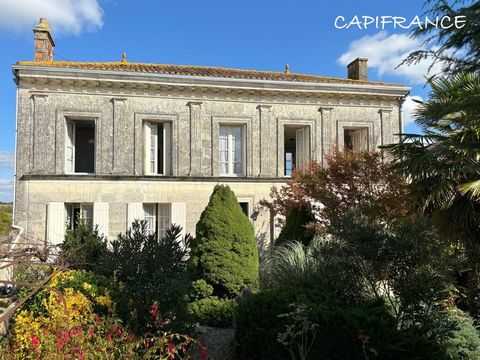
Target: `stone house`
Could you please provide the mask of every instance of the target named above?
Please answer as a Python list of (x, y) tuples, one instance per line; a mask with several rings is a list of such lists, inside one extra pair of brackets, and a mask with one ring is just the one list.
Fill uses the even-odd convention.
[(284, 72), (276, 72), (208, 67), (134, 63), (128, 62), (125, 55), (119, 62), (81, 62), (57, 61), (53, 59), (54, 42), (47, 21), (43, 18), (34, 29), (34, 61), (19, 61), (13, 68), (17, 91), (16, 158), (14, 206), (14, 224), (23, 228), (26, 234), (44, 239), (55, 244), (62, 242), (66, 226), (74, 226), (74, 217), (79, 216), (99, 226), (100, 231), (111, 238), (126, 230), (131, 221), (138, 218), (147, 220), (149, 230), (162, 234), (170, 223), (179, 223), (188, 232), (194, 233), (196, 223), (216, 183), (228, 184), (236, 194), (242, 208), (252, 221), (260, 248), (266, 248), (275, 236), (274, 217), (258, 203), (269, 196), (271, 187), (283, 184), (296, 166), (300, 168), (312, 160), (323, 163), (327, 153), (335, 148), (352, 150), (373, 149), (379, 145), (395, 142), (402, 127), (401, 105), (410, 88), (401, 85), (367, 81), (367, 59), (359, 58), (348, 64), (348, 78), (336, 78), (290, 73), (287, 66)]

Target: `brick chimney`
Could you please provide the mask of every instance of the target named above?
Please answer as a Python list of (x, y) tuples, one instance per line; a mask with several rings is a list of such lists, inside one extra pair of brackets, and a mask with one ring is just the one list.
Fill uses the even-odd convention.
[(368, 68), (367, 64), (368, 60), (367, 58), (356, 58), (356, 59), (351, 62), (351, 63), (347, 65), (348, 73), (348, 78), (354, 80), (368, 80)]
[(53, 51), (55, 44), (52, 38), (51, 33), (50, 26), (45, 18), (40, 18), (40, 20), (33, 30), (34, 34), (34, 61), (53, 61)]

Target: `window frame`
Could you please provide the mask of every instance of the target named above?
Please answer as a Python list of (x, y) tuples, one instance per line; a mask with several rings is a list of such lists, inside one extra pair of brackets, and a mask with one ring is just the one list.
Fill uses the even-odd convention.
[[(363, 126), (356, 126), (358, 127), (350, 126), (347, 126), (343, 127), (343, 150), (346, 151), (352, 151), (353, 153), (357, 152), (368, 151), (370, 150), (370, 143), (369, 139), (370, 135), (370, 131), (369, 127)], [(345, 140), (347, 133), (348, 132), (359, 132), (361, 137), (365, 136), (366, 137), (365, 141), (365, 145), (363, 148), (359, 149), (355, 149), (354, 147), (353, 138), (352, 141), (352, 148), (351, 150), (347, 150)], [(365, 134), (360, 133), (365, 131)]]
[[(76, 221), (75, 216), (75, 209), (79, 209), (80, 219), (82, 220), (89, 219), (89, 224), (93, 229), (94, 217), (94, 203), (84, 202), (86, 203), (65, 203), (65, 208), (67, 216), (67, 228), (71, 230), (75, 230), (76, 226), (75, 221)], [(90, 214), (92, 216), (84, 218), (83, 212), (87, 207), (91, 209)]]
[[(98, 136), (97, 131), (97, 120), (90, 118), (68, 118), (68, 116), (65, 120), (65, 147), (64, 151), (65, 157), (64, 168), (65, 174), (72, 175), (91, 175), (96, 173), (97, 169), (96, 163), (97, 155), (97, 140)], [(81, 122), (89, 122), (93, 123), (93, 132), (94, 136), (93, 151), (93, 172), (75, 172), (75, 164), (76, 144), (75, 144), (77, 124)], [(68, 151), (70, 143), (72, 150), (71, 159), (67, 159)], [(73, 125), (73, 130), (70, 138), (69, 134), (69, 125)], [(71, 166), (67, 165), (70, 160)]]
[[(218, 151), (219, 171), (219, 175), (223, 177), (244, 177), (246, 173), (246, 129), (245, 124), (229, 122), (230, 123), (219, 123), (218, 132)], [(240, 129), (240, 148), (241, 154), (240, 158), (241, 170), (239, 173), (235, 173), (235, 163), (233, 155), (235, 151), (235, 142), (233, 139), (233, 131), (234, 127)], [(222, 131), (223, 127), (227, 129), (227, 149), (222, 149), (221, 145), (222, 135)], [(222, 160), (222, 151), (227, 151), (227, 161), (226, 159), (227, 172), (225, 173), (222, 172), (222, 163), (225, 163)]]
[[(147, 228), (147, 235), (156, 234), (156, 239), (161, 239), (165, 235), (166, 231), (171, 226), (172, 220), (171, 207), (171, 203), (142, 203), (143, 216), (143, 220), (147, 222), (147, 226), (149, 223), (147, 217), (153, 218), (154, 229)], [(151, 206), (153, 210), (153, 215), (147, 215), (146, 206)], [(162, 223), (162, 218), (166, 218), (167, 220), (164, 219)], [(165, 211), (163, 215), (161, 211)]]
[[(173, 122), (168, 120), (157, 120), (149, 119), (143, 121), (142, 125), (143, 129), (143, 162), (144, 160), (143, 172), (145, 175), (160, 176), (173, 176)], [(162, 160), (163, 168), (161, 174), (158, 170), (159, 156), (158, 158), (159, 148), (159, 140), (158, 125), (162, 123), (163, 151), (163, 162)], [(155, 147), (152, 148), (152, 128), (156, 129)], [(155, 171), (151, 171), (152, 161), (152, 150), (154, 148), (155, 159), (153, 164)]]

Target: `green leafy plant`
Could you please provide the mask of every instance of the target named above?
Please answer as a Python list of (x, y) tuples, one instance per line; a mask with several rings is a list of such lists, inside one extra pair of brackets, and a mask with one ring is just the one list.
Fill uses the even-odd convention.
[(309, 228), (307, 226), (312, 223), (315, 219), (308, 208), (304, 206), (296, 206), (287, 210), (286, 215), (285, 223), (275, 243), (277, 245), (283, 244), (290, 241), (297, 241), (307, 246), (312, 240), (314, 236), (314, 232)]
[(278, 315), (279, 318), (286, 318), (289, 323), (287, 323), (285, 330), (277, 335), (277, 340), (288, 349), (292, 360), (297, 359), (297, 353), (300, 360), (306, 360), (315, 340), (318, 330), (319, 325), (316, 323), (312, 323), (308, 318), (309, 308), (302, 304), (292, 303), (294, 304), (290, 304), (292, 311), (287, 313)]
[(90, 224), (78, 218), (75, 229), (67, 229), (64, 242), (60, 246), (61, 250), (59, 255), (60, 257), (59, 261), (70, 268), (75, 269), (80, 269), (93, 270), (98, 273), (107, 274), (110, 272), (107, 261), (108, 257), (107, 241), (106, 238), (100, 235), (97, 227), (93, 228)]
[(230, 299), (222, 300), (212, 296), (209, 296), (204, 298), (194, 301), (187, 306), (188, 311), (200, 324), (205, 325), (221, 327), (232, 327), (235, 310), (237, 303), (233, 300)]
[[(117, 290), (115, 297), (119, 303), (118, 313), (136, 333), (152, 331), (158, 325), (164, 329), (175, 328), (184, 329), (186, 313), (185, 309), (188, 292), (191, 288), (190, 274), (187, 270), (186, 261), (189, 245), (192, 238), (189, 234), (181, 238), (181, 226), (173, 225), (160, 240), (154, 235), (147, 234), (145, 221), (136, 221), (125, 234), (121, 234), (112, 243), (112, 250), (111, 259)], [(149, 310), (154, 303), (158, 303), (162, 321), (157, 324), (151, 324)]]
[(234, 297), (240, 293), (243, 288), (257, 289), (258, 285), (259, 271), (259, 262), (257, 246), (252, 225), (243, 212), (232, 190), (228, 186), (216, 185), (207, 206), (201, 215), (196, 227), (196, 238), (192, 243), (190, 262), (191, 268), (214, 289), (213, 294), (221, 298), (226, 297)]

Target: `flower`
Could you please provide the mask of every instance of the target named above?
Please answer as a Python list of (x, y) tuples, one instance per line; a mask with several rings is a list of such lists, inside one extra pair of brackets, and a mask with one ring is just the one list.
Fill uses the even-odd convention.
[(206, 348), (202, 345), (200, 345), (199, 352), (199, 356), (201, 360), (206, 360), (208, 358), (208, 354)]
[(155, 303), (150, 307), (150, 309), (149, 313), (150, 311), (151, 316), (155, 318), (157, 316), (158, 310), (158, 305), (159, 304)]
[(95, 296), (95, 301), (100, 305), (110, 308), (112, 306), (113, 302), (109, 295), (100, 295), (96, 297)]
[(84, 290), (88, 290), (87, 291), (91, 289), (92, 286), (86, 282), (83, 282), (82, 286)]
[(35, 352), (38, 352), (39, 351), (39, 347), (40, 341), (38, 337), (34, 336), (31, 339), (33, 348)]
[(171, 359), (174, 359), (175, 344), (173, 343), (169, 343), (168, 346), (168, 351)]

